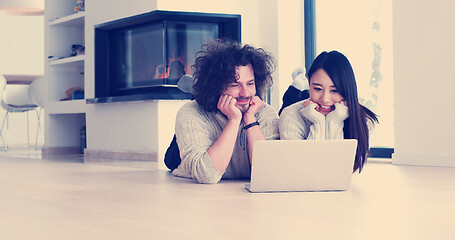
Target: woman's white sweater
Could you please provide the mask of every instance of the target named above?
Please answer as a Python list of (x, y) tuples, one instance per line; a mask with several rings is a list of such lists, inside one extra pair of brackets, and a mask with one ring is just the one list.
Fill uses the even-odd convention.
[(335, 103), (335, 109), (326, 116), (323, 115), (315, 110), (316, 105), (314, 104), (304, 107), (304, 100), (302, 100), (285, 108), (280, 116), (279, 124), (280, 138), (284, 140), (305, 139), (321, 140), (328, 139), (343, 139), (344, 137), (343, 129), (344, 125), (344, 120), (348, 118), (348, 108), (340, 103)]

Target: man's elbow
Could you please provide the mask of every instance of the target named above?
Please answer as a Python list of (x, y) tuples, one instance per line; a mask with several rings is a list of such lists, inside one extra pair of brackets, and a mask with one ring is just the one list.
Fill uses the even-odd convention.
[(193, 170), (193, 175), (199, 183), (206, 184), (215, 184), (219, 182), (221, 180), (223, 173), (219, 172), (212, 164), (205, 164), (202, 162), (198, 163), (200, 164), (196, 164), (195, 168)]

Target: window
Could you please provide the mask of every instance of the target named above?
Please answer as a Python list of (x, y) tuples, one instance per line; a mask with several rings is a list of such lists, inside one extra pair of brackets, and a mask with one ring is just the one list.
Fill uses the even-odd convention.
[(393, 84), (392, 9), (392, 0), (372, 0), (368, 1), (350, 0), (339, 1), (319, 0), (305, 0), (305, 24), (306, 42), (305, 46), (306, 52), (310, 50), (307, 57), (311, 55), (311, 48), (316, 56), (323, 51), (336, 50), (343, 53), (350, 61), (354, 69), (357, 82), (360, 102), (378, 115), (380, 122), (373, 131), (370, 138), (370, 145), (373, 157), (390, 157), (393, 151), (394, 141)]

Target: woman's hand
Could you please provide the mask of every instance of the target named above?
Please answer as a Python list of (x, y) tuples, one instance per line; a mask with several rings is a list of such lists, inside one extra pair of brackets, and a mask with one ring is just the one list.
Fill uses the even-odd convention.
[(342, 101), (338, 103), (335, 103), (335, 109), (326, 116), (326, 119), (329, 121), (335, 121), (340, 122), (346, 120), (349, 116), (348, 109), (346, 101)]
[(325, 125), (322, 123), (325, 123), (325, 116), (321, 113), (319, 111), (319, 105), (309, 99), (305, 99), (303, 103), (304, 103), (304, 107), (302, 111), (303, 115), (314, 124), (318, 124)]
[(303, 103), (304, 103), (304, 107), (307, 107), (312, 104), (315, 104), (317, 108), (317, 104), (312, 101), (309, 99), (305, 99)]

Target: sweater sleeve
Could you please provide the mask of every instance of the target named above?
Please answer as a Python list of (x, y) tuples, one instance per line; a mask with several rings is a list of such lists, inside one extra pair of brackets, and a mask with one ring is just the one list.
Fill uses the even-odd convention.
[(303, 109), (303, 101), (294, 104), (284, 109), (280, 116), (279, 123), (279, 128), (280, 138), (284, 140), (288, 140), (307, 139), (309, 135), (311, 122), (305, 118), (301, 112), (301, 109)]
[(300, 110), (301, 114), (312, 123), (309, 126), (310, 130), (307, 139), (316, 140), (322, 140), (326, 138), (326, 121), (325, 116), (315, 110), (316, 104), (313, 103), (306, 107)]
[(279, 139), (279, 129), (278, 125), (279, 123), (279, 119), (278, 114), (277, 114), (275, 109), (271, 106), (266, 104), (259, 112), (257, 115), (257, 121), (261, 124), (259, 125), (260, 127), (262, 132), (267, 140), (275, 140)]
[(196, 107), (191, 108), (190, 105), (184, 105), (179, 111), (177, 115), (175, 128), (177, 140), (180, 152), (180, 156), (182, 160), (180, 165), (172, 172), (174, 176), (196, 179), (199, 183), (215, 183), (219, 182), (224, 172), (219, 172), (214, 165), (207, 151), (209, 147), (213, 144), (219, 131), (214, 125), (215, 123), (209, 121), (198, 111)]
[(329, 113), (326, 117), (326, 134), (325, 139), (342, 139), (344, 138), (344, 134), (343, 130), (344, 126), (344, 122), (348, 117), (348, 108), (340, 103), (336, 103), (335, 106), (335, 110)]

